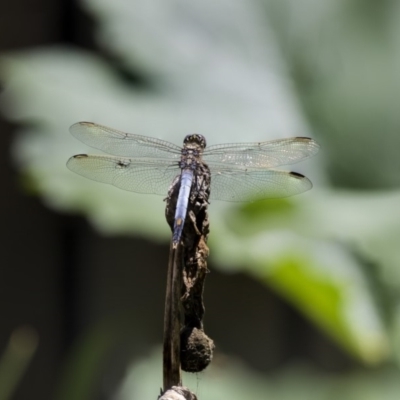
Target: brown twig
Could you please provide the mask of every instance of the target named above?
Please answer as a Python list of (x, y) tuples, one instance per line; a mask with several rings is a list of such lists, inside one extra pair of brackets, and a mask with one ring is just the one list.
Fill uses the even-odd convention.
[(180, 245), (174, 248), (171, 241), (167, 278), (167, 282), (164, 321), (164, 334), (163, 357), (163, 383), (164, 391), (172, 387), (181, 385), (180, 365), (180, 335), (181, 323), (180, 294), (182, 281), (181, 264), (182, 254)]
[[(207, 266), (208, 248), (206, 244), (209, 230), (208, 213), (207, 213), (210, 178), (210, 174), (207, 166), (203, 163), (199, 168), (201, 173), (196, 175), (191, 192), (182, 237), (177, 246), (173, 246), (171, 241), (168, 269), (165, 314), (164, 318), (163, 379), (164, 393), (161, 398), (174, 398), (196, 399), (196, 396), (187, 389), (182, 387), (180, 369), (191, 372), (198, 372), (202, 370), (210, 363), (214, 346), (213, 341), (205, 335), (202, 321), (204, 313), (203, 292), (205, 277), (208, 272)], [(180, 182), (177, 176), (168, 193), (166, 208), (166, 218), (173, 231), (174, 228), (175, 209), (179, 192)], [(176, 393), (171, 390), (173, 386), (180, 390)], [(172, 397), (163, 397), (170, 392)]]

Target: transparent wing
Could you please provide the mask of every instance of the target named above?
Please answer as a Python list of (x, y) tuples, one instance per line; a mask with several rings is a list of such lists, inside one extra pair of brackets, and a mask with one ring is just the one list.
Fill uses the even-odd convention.
[(215, 168), (211, 170), (211, 189), (210, 198), (216, 200), (220, 200), (237, 202), (257, 199), (278, 198), (288, 197), (294, 195), (304, 192), (312, 188), (312, 184), (310, 180), (303, 175), (293, 172), (263, 169), (233, 169), (220, 167), (217, 171)]
[(78, 122), (70, 127), (70, 131), (72, 135), (84, 143), (90, 146), (101, 150), (107, 153), (119, 156), (134, 157), (163, 158), (173, 160), (179, 160), (181, 153), (181, 148), (173, 143), (150, 137), (139, 135), (125, 133), (117, 130), (89, 122)]
[(320, 146), (312, 139), (304, 137), (292, 137), (294, 138), (281, 139), (270, 141), (255, 143), (242, 143), (213, 145), (205, 149), (203, 156), (204, 161), (210, 166), (214, 163), (222, 163), (233, 168), (239, 167), (264, 168), (269, 168), (296, 163), (317, 154)]
[(166, 196), (169, 188), (176, 176), (180, 174), (180, 170), (177, 165), (173, 165), (162, 160), (154, 160), (138, 159), (100, 155), (92, 155), (82, 154), (71, 157), (67, 163), (67, 167), (72, 171), (87, 178), (97, 181), (110, 184), (122, 189), (133, 192), (164, 195)]

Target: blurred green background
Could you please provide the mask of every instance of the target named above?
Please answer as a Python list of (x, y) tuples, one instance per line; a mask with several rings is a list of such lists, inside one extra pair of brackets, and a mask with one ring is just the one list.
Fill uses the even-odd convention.
[(205, 288), (205, 330), (216, 342), (215, 360), (206, 372), (182, 380), (203, 400), (264, 398), (269, 399), (397, 399), (400, 388), (399, 360), (400, 352), (400, 208), (400, 112), (400, 2), (369, 0), (230, 0), (196, 2), (143, 0), (17, 1), (2, 7), (0, 72), (2, 126), (2, 237), (0, 358), (0, 399), (155, 399), (162, 383), (161, 352), (164, 291), (170, 232), (165, 221), (163, 197), (133, 194), (79, 177), (65, 168), (66, 161), (73, 154), (95, 152), (72, 137), (67, 130), (76, 121), (92, 121), (124, 131), (157, 137), (179, 144), (186, 134), (196, 132), (206, 136), (208, 145), (227, 142), (260, 141), (293, 136), (312, 136), (322, 145), (318, 156), (291, 168), (306, 175), (315, 183), (311, 192), (289, 199), (240, 204), (214, 202), (210, 205), (209, 274)]

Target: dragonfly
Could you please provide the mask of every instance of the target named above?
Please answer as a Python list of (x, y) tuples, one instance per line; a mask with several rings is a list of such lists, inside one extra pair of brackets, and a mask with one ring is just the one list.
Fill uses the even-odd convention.
[(91, 122), (78, 122), (70, 127), (71, 134), (82, 142), (108, 154), (80, 154), (70, 157), (66, 166), (72, 171), (89, 179), (113, 185), (124, 190), (140, 193), (167, 195), (173, 182), (180, 181), (179, 193), (176, 206), (172, 241), (175, 246), (179, 243), (184, 226), (190, 193), (204, 171), (206, 165), (211, 175), (210, 199), (234, 202), (250, 201), (256, 199), (281, 198), (299, 194), (312, 188), (312, 183), (308, 178), (296, 172), (278, 170), (274, 168), (299, 162), (315, 155), (319, 149), (317, 142), (307, 137), (296, 137), (260, 142), (218, 144), (207, 147), (205, 137), (198, 134), (186, 135), (182, 147), (157, 138), (123, 132)]

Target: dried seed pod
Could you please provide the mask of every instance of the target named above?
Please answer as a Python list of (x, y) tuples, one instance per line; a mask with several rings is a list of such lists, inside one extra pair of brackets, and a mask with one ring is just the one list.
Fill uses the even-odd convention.
[(180, 352), (181, 362), (181, 367), (183, 371), (195, 373), (196, 372), (200, 372), (208, 366), (212, 359), (215, 346), (213, 340), (206, 335), (203, 330), (193, 327), (184, 327), (181, 333), (181, 348)]

